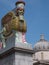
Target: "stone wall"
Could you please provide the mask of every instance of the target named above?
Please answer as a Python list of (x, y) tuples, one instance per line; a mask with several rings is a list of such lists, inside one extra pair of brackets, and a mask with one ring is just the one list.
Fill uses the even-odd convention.
[(11, 54), (13, 55), (10, 55), (1, 59), (0, 60), (0, 65), (15, 65), (15, 54)]
[(0, 60), (0, 65), (33, 65), (32, 54), (24, 53), (20, 53), (16, 52), (8, 56), (1, 59)]
[(15, 65), (33, 65), (33, 63), (32, 54), (21, 53), (17, 53), (16, 51), (15, 56)]

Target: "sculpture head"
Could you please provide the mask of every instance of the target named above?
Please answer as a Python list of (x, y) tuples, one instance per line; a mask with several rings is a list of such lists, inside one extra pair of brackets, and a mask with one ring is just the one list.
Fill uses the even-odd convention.
[(23, 15), (24, 17), (24, 10), (25, 2), (23, 1), (17, 1), (16, 4), (16, 9), (17, 7), (16, 11), (16, 15), (18, 15), (20, 20), (23, 21), (24, 19)]

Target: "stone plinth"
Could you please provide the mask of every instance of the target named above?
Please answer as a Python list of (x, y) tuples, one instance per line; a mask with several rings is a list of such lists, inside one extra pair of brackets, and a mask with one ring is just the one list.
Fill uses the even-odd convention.
[(33, 60), (32, 56), (33, 52), (32, 46), (30, 44), (26, 43), (15, 42), (15, 36), (8, 38), (6, 42), (6, 48), (0, 50), (0, 65), (33, 65)]

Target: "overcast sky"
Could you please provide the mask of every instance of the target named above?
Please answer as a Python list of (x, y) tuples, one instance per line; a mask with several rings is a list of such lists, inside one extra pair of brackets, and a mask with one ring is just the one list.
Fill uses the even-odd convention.
[[(25, 7), (25, 12), (24, 16), (27, 24), (27, 29), (26, 38), (27, 42), (33, 44), (33, 45), (40, 39), (40, 35), (43, 34), (45, 35), (45, 39), (49, 41), (49, 0), (24, 0), (26, 4)], [(14, 8), (15, 8), (15, 2), (18, 0), (0, 0), (0, 21), (1, 19), (6, 13), (10, 11)]]

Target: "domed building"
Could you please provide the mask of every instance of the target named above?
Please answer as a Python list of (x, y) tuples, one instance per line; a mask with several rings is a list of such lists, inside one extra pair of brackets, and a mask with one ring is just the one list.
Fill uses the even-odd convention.
[(33, 65), (49, 65), (49, 42), (48, 41), (44, 39), (44, 35), (42, 34), (39, 41), (34, 45), (33, 51), (34, 51), (33, 58), (34, 62), (33, 60)]

